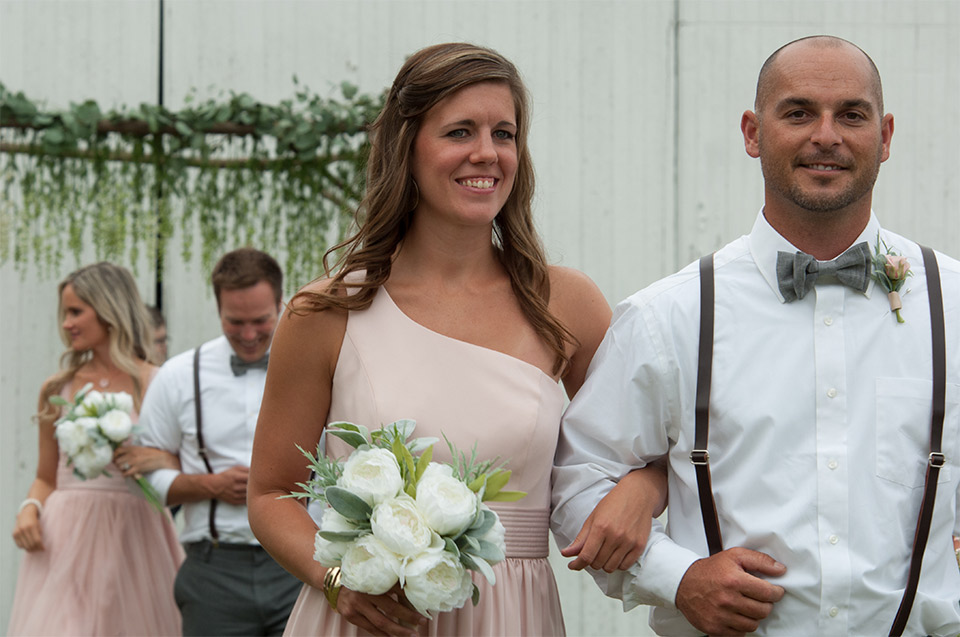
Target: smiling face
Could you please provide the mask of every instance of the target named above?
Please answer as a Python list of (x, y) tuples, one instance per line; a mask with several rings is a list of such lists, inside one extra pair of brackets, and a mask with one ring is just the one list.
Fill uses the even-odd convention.
[(276, 300), (274, 290), (267, 281), (262, 280), (251, 287), (235, 289), (221, 289), (220, 294), (220, 318), (223, 332), (238, 357), (247, 362), (252, 362), (261, 359), (269, 349), (279, 314), (279, 306)]
[(748, 155), (760, 158), (765, 184), (765, 214), (769, 219), (802, 213), (848, 213), (860, 217), (869, 216), (873, 188), (881, 163), (887, 159), (893, 130), (892, 115), (883, 115), (877, 75), (866, 56), (852, 45), (808, 40), (792, 44), (779, 53), (758, 96), (757, 112), (746, 111), (741, 123)]
[(90, 350), (108, 342), (109, 336), (106, 325), (100, 320), (93, 307), (81, 300), (74, 290), (72, 284), (67, 284), (62, 288), (61, 297), (62, 328), (70, 340), (70, 347), (75, 351), (80, 352)]
[(411, 171), (419, 189), (419, 201), (414, 215), (422, 218), (444, 219), (457, 225), (489, 225), (500, 211), (512, 191), (518, 163), (516, 142), (517, 122), (514, 99), (508, 84), (500, 82), (481, 82), (466, 87), (440, 101), (425, 114), (415, 139)]

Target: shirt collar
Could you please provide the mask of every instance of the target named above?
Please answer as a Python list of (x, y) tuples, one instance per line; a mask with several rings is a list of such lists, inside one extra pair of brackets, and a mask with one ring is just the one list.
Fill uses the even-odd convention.
[[(784, 251), (793, 254), (799, 250), (775, 230), (766, 219), (761, 208), (748, 239), (751, 253), (761, 274), (781, 303), (785, 302), (783, 297), (779, 290), (776, 268), (777, 252)], [(875, 245), (881, 226), (872, 209), (869, 221), (857, 239), (850, 244), (852, 246), (865, 240), (871, 248)], [(871, 277), (864, 295), (869, 299), (875, 282)]]

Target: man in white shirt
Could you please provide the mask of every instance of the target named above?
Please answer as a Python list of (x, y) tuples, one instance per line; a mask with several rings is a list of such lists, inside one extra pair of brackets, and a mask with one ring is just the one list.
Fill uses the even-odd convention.
[[(193, 349), (168, 360), (149, 386), (140, 414), (143, 444), (178, 453), (183, 471), (159, 470), (148, 476), (168, 505), (183, 504), (184, 524), (181, 536), (187, 555), (175, 582), (175, 597), (182, 614), (184, 635), (281, 635), (300, 588), (300, 582), (277, 564), (259, 545), (248, 524), (246, 502), (246, 489), (253, 439), (265, 383), (268, 352), (281, 308), (282, 272), (274, 258), (250, 247), (225, 254), (213, 269), (212, 280), (224, 335)], [(195, 383), (199, 383), (199, 427)]]
[[(821, 36), (792, 42), (774, 53), (761, 70), (754, 110), (745, 112), (741, 124), (748, 155), (760, 158), (765, 181), (765, 204), (751, 232), (715, 253), (715, 314), (709, 418), (708, 459), (724, 551), (709, 552), (693, 463), (700, 313), (700, 277), (696, 263), (632, 296), (618, 306), (610, 328), (591, 365), (586, 382), (565, 414), (554, 476), (554, 531), (569, 542), (598, 501), (630, 470), (666, 456), (669, 468), (668, 531), (655, 523), (645, 554), (627, 571), (593, 574), (607, 594), (622, 599), (627, 610), (639, 604), (652, 604), (651, 625), (660, 634), (888, 634), (905, 590), (931, 444), (932, 378), (931, 312), (924, 260), (917, 244), (882, 228), (871, 209), (872, 189), (881, 164), (889, 155), (894, 118), (884, 114), (879, 73), (864, 52), (845, 40)], [(960, 528), (960, 262), (937, 254), (945, 314), (946, 401), (941, 444), (946, 464), (940, 469), (929, 537), (906, 634), (954, 635), (960, 632), (960, 579), (951, 538)], [(899, 323), (881, 283), (868, 277), (877, 243), (907, 257), (914, 273), (901, 290), (903, 323)], [(843, 284), (827, 262), (850, 250), (852, 264), (862, 243), (860, 279)], [(781, 268), (788, 281), (778, 280), (778, 260), (813, 262), (812, 269)], [(798, 281), (800, 271), (824, 273), (813, 287)]]

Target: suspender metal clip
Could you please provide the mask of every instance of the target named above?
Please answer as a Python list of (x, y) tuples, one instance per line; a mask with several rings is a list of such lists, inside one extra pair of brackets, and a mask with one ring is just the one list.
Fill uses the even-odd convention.
[(709, 465), (709, 454), (708, 450), (698, 450), (696, 449), (691, 451), (690, 456), (690, 460), (692, 464), (697, 465)]

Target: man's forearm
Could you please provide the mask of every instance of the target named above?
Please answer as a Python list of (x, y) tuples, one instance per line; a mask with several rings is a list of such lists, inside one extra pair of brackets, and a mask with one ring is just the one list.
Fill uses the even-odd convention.
[(182, 473), (173, 480), (168, 491), (166, 504), (170, 506), (206, 500), (215, 499), (218, 493), (217, 482), (217, 474), (190, 474)]

